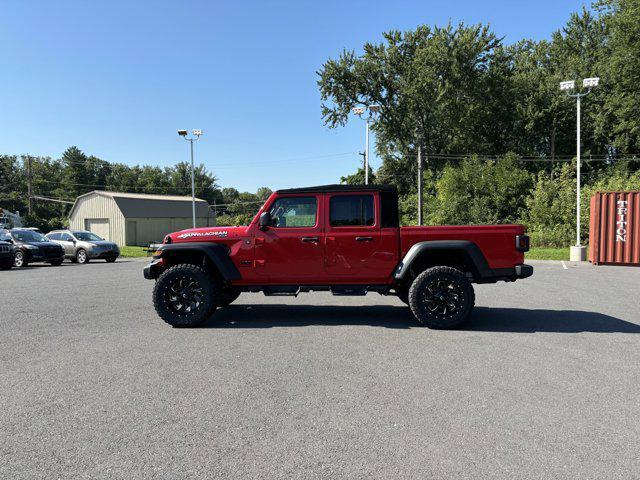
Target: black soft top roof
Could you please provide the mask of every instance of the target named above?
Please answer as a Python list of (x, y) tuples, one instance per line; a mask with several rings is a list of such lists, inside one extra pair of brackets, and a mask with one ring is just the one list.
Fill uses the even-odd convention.
[(336, 184), (332, 185), (324, 185), (320, 186), (283, 189), (278, 190), (275, 192), (280, 194), (285, 193), (309, 193), (332, 192), (359, 192), (363, 191), (368, 192), (372, 191), (379, 192), (384, 192), (397, 194), (397, 188), (393, 185), (353, 185)]

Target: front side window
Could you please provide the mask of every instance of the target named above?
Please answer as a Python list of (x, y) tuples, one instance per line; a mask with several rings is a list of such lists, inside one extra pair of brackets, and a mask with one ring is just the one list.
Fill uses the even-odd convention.
[(375, 224), (374, 211), (374, 199), (373, 195), (338, 195), (332, 197), (330, 201), (330, 222), (331, 226), (371, 226)]
[(316, 197), (284, 197), (276, 199), (270, 210), (272, 226), (276, 228), (312, 227), (316, 225), (317, 208), (317, 201)]

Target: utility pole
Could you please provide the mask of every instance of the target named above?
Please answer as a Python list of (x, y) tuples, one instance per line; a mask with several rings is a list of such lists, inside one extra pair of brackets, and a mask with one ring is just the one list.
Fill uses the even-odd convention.
[(27, 158), (27, 182), (28, 210), (28, 214), (32, 216), (33, 207), (33, 203), (32, 180), (32, 160), (30, 154)]
[(418, 225), (422, 227), (423, 221), (423, 175), (422, 164), (421, 149), (421, 145), (418, 145), (418, 153), (417, 157), (418, 167), (418, 183), (417, 181), (418, 189)]
[[(359, 152), (358, 154), (362, 156), (363, 158), (363, 167), (365, 170), (365, 172), (368, 168), (367, 167), (367, 158), (366, 152)], [(368, 180), (367, 178), (367, 174), (365, 173), (365, 184), (366, 185)]]

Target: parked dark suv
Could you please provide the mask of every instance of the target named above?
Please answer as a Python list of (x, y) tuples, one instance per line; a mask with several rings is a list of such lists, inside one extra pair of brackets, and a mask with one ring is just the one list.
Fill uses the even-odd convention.
[(8, 270), (12, 268), (14, 264), (15, 251), (15, 247), (12, 243), (0, 240), (0, 270)]
[(12, 243), (15, 247), (14, 258), (14, 267), (25, 267), (30, 263), (39, 262), (48, 263), (55, 266), (61, 265), (64, 259), (64, 248), (48, 239), (39, 232), (33, 230), (16, 228), (9, 230), (0, 230), (0, 240)]

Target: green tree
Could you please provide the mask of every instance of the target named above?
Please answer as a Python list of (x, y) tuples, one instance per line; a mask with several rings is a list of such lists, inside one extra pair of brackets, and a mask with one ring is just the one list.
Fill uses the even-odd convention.
[[(506, 152), (510, 139), (512, 120), (509, 82), (504, 81), (510, 70), (509, 58), (499, 39), (487, 26), (459, 24), (455, 26), (436, 27), (420, 26), (416, 30), (403, 33), (396, 31), (384, 33), (384, 43), (377, 44), (365, 43), (362, 56), (350, 51), (343, 52), (338, 59), (329, 59), (320, 70), (318, 83), (323, 101), (322, 114), (325, 123), (332, 128), (347, 123), (352, 107), (375, 103), (381, 105), (380, 115), (373, 125), (377, 140), (376, 150), (383, 159), (383, 169), (389, 161), (398, 164), (386, 169), (386, 178), (399, 170), (404, 174), (415, 175), (415, 156), (417, 144), (421, 144), (425, 155), (439, 153), (487, 153)], [(404, 182), (396, 181), (402, 193), (407, 193)]]

